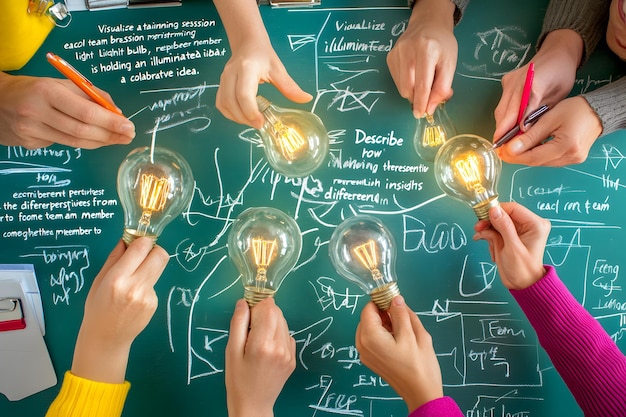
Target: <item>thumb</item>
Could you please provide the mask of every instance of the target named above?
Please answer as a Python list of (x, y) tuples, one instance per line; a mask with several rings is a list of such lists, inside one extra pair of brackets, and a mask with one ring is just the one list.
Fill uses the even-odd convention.
[(502, 236), (503, 241), (510, 244), (519, 240), (515, 224), (509, 215), (504, 211), (500, 205), (490, 208), (489, 215), (489, 219), (493, 228)]
[(312, 100), (313, 96), (300, 88), (298, 84), (294, 81), (282, 65), (278, 72), (279, 77), (272, 77), (271, 83), (287, 98), (292, 101), (298, 103), (306, 103)]
[(393, 298), (391, 305), (388, 311), (390, 316), (394, 337), (398, 341), (408, 338), (414, 339), (410, 314), (414, 314), (407, 307), (404, 298), (400, 295)]
[(537, 146), (551, 136), (556, 129), (556, 120), (548, 114), (538, 121), (535, 124), (522, 134), (513, 139), (507, 144), (503, 145), (508, 147), (508, 152), (513, 155), (517, 155), (527, 151)]
[(243, 356), (244, 349), (247, 338), (250, 321), (250, 309), (246, 301), (242, 299), (237, 301), (233, 315), (231, 319), (229, 336), (227, 346), (227, 350), (230, 350), (238, 356)]

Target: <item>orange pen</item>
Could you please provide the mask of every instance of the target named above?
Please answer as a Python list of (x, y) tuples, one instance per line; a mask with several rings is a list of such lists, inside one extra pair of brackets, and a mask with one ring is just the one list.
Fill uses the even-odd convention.
[(94, 85), (84, 76), (66, 61), (60, 57), (50, 52), (46, 54), (47, 61), (52, 65), (67, 78), (73, 82), (92, 99), (97, 103), (107, 109), (118, 114), (122, 115), (122, 112), (112, 103), (102, 96), (99, 92), (95, 90)]

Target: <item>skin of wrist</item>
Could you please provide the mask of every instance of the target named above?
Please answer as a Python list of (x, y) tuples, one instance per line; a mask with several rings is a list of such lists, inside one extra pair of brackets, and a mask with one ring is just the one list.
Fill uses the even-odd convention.
[(579, 34), (573, 30), (569, 29), (559, 29), (549, 33), (544, 40), (537, 54), (546, 54), (553, 57), (552, 54), (557, 54), (561, 56), (566, 57), (574, 64), (578, 67), (581, 62), (584, 50), (583, 40)]
[(76, 343), (72, 365), (72, 373), (77, 376), (94, 381), (109, 383), (123, 383), (125, 379), (125, 374), (130, 351), (130, 344), (121, 343), (106, 343), (96, 338), (90, 338), (88, 335), (79, 333)]
[(454, 26), (454, 13), (456, 9), (456, 5), (452, 1), (430, 0), (416, 0), (413, 9), (410, 20), (422, 19), (424, 15), (428, 16), (429, 20), (435, 19), (440, 20), (447, 25)]

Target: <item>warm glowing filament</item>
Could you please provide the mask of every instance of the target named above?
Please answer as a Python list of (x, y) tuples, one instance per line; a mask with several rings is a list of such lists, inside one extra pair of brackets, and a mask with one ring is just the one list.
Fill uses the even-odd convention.
[(300, 155), (307, 150), (307, 141), (293, 128), (285, 125), (280, 120), (276, 120), (273, 125), (273, 130), (274, 134), (272, 136), (282, 155), (287, 159), (291, 161), (298, 159)]
[(152, 174), (142, 174), (140, 184), (141, 193), (140, 194), (139, 204), (143, 211), (139, 223), (137, 234), (141, 236), (145, 236), (151, 219), (152, 213), (163, 209), (167, 201), (170, 185), (168, 179), (163, 177), (159, 178)]
[(141, 187), (140, 206), (145, 210), (153, 212), (156, 211), (161, 211), (165, 206), (169, 192), (170, 185), (168, 179), (163, 177), (159, 178), (152, 174), (142, 174), (141, 179)]
[(267, 281), (266, 273), (269, 266), (274, 258), (277, 245), (276, 239), (271, 241), (260, 238), (252, 238), (252, 250), (255, 263), (257, 267), (257, 273), (256, 280), (263, 282)]
[(376, 244), (374, 240), (369, 240), (369, 241), (361, 245), (354, 247), (353, 251), (362, 265), (370, 271), (374, 280), (378, 280), (382, 278), (381, 272), (377, 269), (378, 265), (378, 257)]
[(481, 182), (482, 174), (478, 160), (475, 155), (469, 155), (466, 157), (458, 160), (454, 162), (454, 166), (464, 182), (466, 187), (470, 191), (474, 191), (477, 193), (484, 193), (486, 190)]
[(422, 141), (423, 146), (428, 148), (431, 147), (439, 147), (444, 143), (446, 139), (446, 135), (444, 130), (442, 126), (438, 125), (432, 125), (425, 128), (423, 136)]

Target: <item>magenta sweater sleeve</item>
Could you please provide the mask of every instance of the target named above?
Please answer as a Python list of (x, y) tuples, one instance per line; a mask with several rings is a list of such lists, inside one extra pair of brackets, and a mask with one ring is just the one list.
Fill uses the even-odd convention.
[(525, 313), (536, 332), (541, 345), (547, 352), (557, 370), (586, 416), (626, 416), (626, 358), (603, 328), (578, 302), (560, 280), (552, 266), (546, 266), (547, 273), (541, 280), (524, 290), (511, 290), (511, 293)]
[(454, 400), (449, 397), (443, 397), (427, 402), (409, 414), (409, 417), (464, 417), (464, 415)]

